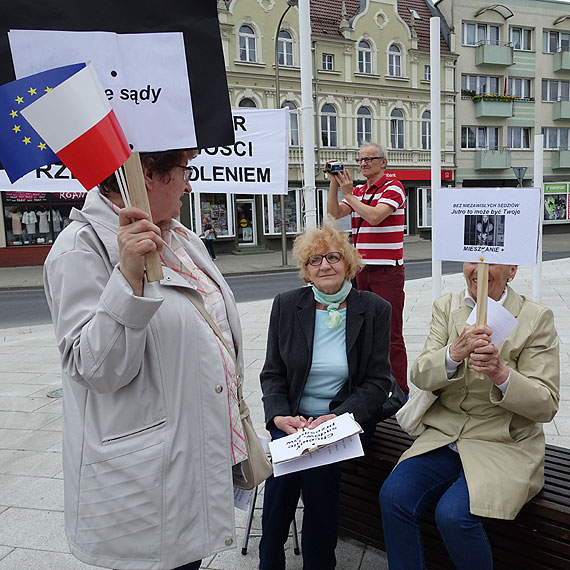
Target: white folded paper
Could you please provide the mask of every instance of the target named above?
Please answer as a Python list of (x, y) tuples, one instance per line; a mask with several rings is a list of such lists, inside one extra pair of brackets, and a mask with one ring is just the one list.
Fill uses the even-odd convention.
[[(487, 324), (492, 330), (491, 342), (494, 346), (498, 346), (511, 334), (518, 324), (518, 320), (506, 309), (501, 304), (489, 297), (488, 299), (487, 318)], [(475, 324), (476, 320), (476, 305), (466, 321), (467, 325)]]
[(346, 413), (325, 422), (313, 429), (306, 429), (300, 430), (293, 434), (275, 440), (269, 443), (275, 476), (332, 463), (353, 457), (362, 456), (363, 452), (358, 434), (362, 432), (360, 425), (356, 422), (351, 414)]

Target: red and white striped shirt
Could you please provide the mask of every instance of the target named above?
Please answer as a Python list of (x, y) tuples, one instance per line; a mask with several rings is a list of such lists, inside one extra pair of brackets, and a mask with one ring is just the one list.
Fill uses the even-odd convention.
[(403, 265), (403, 240), (405, 225), (405, 218), (404, 209), (406, 197), (404, 187), (398, 180), (390, 179), (385, 175), (369, 187), (365, 184), (353, 188), (353, 195), (365, 204), (374, 207), (379, 204), (386, 204), (394, 208), (393, 212), (377, 225), (371, 225), (353, 210), (346, 200), (342, 201), (352, 209), (352, 227), (353, 240), (360, 224), (356, 246), (362, 257), (363, 262), (368, 265)]

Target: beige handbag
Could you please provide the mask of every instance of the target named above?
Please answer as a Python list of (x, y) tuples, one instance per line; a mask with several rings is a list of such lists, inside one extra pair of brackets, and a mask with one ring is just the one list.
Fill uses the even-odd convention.
[[(417, 436), (424, 432), (426, 427), (422, 420), (425, 413), (438, 398), (438, 394), (434, 392), (416, 389), (412, 394), (408, 400), (396, 414), (396, 419), (402, 429), (412, 436)], [(448, 320), (448, 339), (451, 334), (452, 322), (451, 317), (451, 313), (459, 307), (460, 301), (460, 295), (453, 292)]]
[(182, 290), (186, 297), (191, 301), (207, 322), (233, 359), (237, 378), (237, 394), (240, 414), (246, 443), (247, 459), (233, 467), (233, 486), (247, 491), (253, 489), (273, 474), (273, 467), (265, 452), (253, 425), (250, 415), (250, 411), (243, 397), (242, 382), (234, 352), (228, 344), (218, 326), (202, 304), (187, 291)]

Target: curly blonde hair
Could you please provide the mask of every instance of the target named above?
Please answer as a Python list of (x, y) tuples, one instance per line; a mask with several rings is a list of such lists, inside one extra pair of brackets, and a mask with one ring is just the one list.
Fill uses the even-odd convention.
[(349, 238), (345, 233), (339, 230), (334, 219), (328, 216), (321, 228), (309, 229), (298, 236), (295, 240), (293, 246), (293, 255), (300, 270), (300, 277), (309, 284), (310, 280), (309, 274), (307, 269), (308, 261), (311, 256), (324, 251), (337, 251), (341, 253), (346, 265), (347, 275), (348, 280), (354, 278), (357, 272), (361, 270), (364, 266), (360, 255), (354, 246), (350, 243)]

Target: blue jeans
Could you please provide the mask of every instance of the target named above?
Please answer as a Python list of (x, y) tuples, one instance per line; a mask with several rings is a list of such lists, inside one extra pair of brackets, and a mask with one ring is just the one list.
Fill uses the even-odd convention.
[[(265, 483), (262, 522), (262, 536), (259, 547), (260, 561), (260, 570), (285, 570), (284, 545), (288, 537), (290, 525), (294, 517), (300, 494), (303, 496), (304, 509), (301, 544), (304, 570), (333, 570), (336, 565), (335, 549), (337, 543), (340, 470), (339, 463), (336, 463), (278, 477), (271, 476)], [(272, 439), (283, 437), (284, 433), (277, 429), (271, 429)]]
[(480, 518), (470, 513), (468, 489), (459, 454), (447, 447), (443, 447), (419, 456), (410, 458), (399, 464), (386, 480), (380, 492), (380, 505), (389, 566), (390, 570), (421, 570), (425, 568), (423, 546), (419, 524), (422, 514), (429, 508), (436, 506), (435, 513), (436, 523), (452, 560), (458, 570), (492, 570), (493, 566), (491, 547)]

